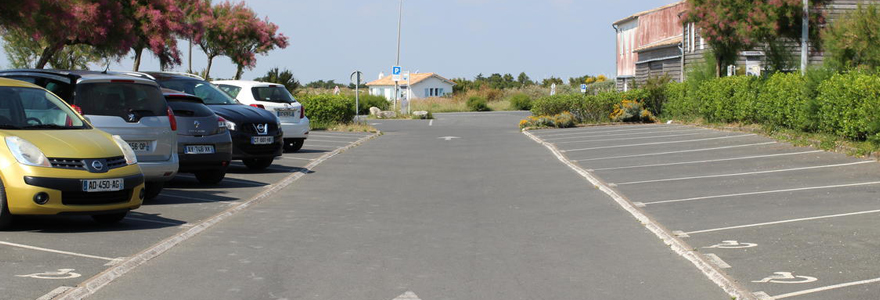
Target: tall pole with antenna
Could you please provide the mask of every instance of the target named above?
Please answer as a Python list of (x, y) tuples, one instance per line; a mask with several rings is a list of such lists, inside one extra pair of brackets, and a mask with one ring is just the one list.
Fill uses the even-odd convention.
[[(400, 60), (401, 38), (402, 12), (402, 6), (403, 0), (399, 0), (399, 15), (398, 24), (397, 47), (397, 51), (396, 62), (395, 66), (400, 66)], [(399, 83), (395, 80), (395, 97), (394, 95), (395, 103), (395, 110), (398, 106), (400, 94), (399, 87)]]

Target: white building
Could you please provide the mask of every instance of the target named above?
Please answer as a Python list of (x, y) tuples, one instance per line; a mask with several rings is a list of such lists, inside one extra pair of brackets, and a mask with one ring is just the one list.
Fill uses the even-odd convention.
[[(409, 85), (406, 81), (399, 82), (400, 88), (400, 95), (402, 99), (418, 99), (444, 96), (453, 92), (454, 82), (434, 73), (414, 73), (410, 75)], [(395, 84), (392, 80), (392, 76), (384, 76), (380, 75), (380, 79), (366, 84), (369, 88), (370, 95), (382, 96), (389, 100), (393, 100)]]

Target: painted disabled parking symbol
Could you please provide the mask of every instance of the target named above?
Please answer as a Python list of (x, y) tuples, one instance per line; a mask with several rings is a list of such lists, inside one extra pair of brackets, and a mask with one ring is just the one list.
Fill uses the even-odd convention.
[(741, 243), (737, 241), (733, 240), (728, 240), (730, 241), (723, 241), (722, 243), (707, 247), (704, 248), (709, 249), (741, 249), (757, 247), (758, 245), (754, 243)]
[(16, 277), (41, 279), (56, 280), (71, 279), (81, 277), (81, 274), (72, 272), (76, 269), (60, 269), (56, 272), (49, 272), (37, 273), (26, 275), (16, 275)]
[(796, 276), (789, 272), (775, 272), (774, 275), (765, 278), (761, 280), (751, 282), (756, 283), (771, 283), (794, 284), (800, 284), (814, 282), (818, 280), (817, 278), (808, 276)]

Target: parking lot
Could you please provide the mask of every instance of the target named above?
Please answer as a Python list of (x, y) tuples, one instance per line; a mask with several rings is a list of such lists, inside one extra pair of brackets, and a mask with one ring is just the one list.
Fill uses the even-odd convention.
[(292, 174), (298, 172), (309, 172), (304, 167), (339, 149), (345, 148), (370, 135), (366, 133), (341, 133), (316, 131), (311, 133), (301, 152), (287, 154), (276, 159), (274, 165), (262, 172), (252, 172), (239, 162), (233, 162), (225, 179), (221, 184), (213, 186), (200, 185), (193, 175), (181, 174), (166, 185), (165, 189), (157, 199), (147, 201), (141, 208), (131, 212), (120, 224), (109, 226), (98, 225), (89, 217), (54, 217), (22, 218), (3, 234), (0, 247), (0, 292), (4, 299), (37, 299), (53, 291), (59, 292), (71, 287), (113, 266), (161, 241), (246, 201)]
[(880, 256), (880, 166), (876, 161), (849, 157), (810, 148), (796, 147), (754, 134), (722, 131), (679, 125), (629, 125), (531, 131), (533, 135), (554, 146), (568, 159), (601, 179), (670, 231), (760, 299), (878, 299), (880, 292), (880, 267), (876, 262)]

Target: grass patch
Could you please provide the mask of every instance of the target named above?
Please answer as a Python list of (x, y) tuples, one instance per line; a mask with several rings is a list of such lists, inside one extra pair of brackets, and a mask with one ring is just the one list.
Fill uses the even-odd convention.
[(336, 132), (356, 132), (371, 133), (375, 133), (379, 131), (372, 126), (360, 123), (353, 123), (351, 124), (337, 124), (328, 127), (324, 129), (325, 131)]
[[(411, 103), (411, 111), (427, 111), (433, 113), (466, 112), (472, 111), (467, 106), (465, 99), (458, 97), (454, 98), (432, 98), (413, 100)], [(495, 111), (507, 111), (511, 110), (510, 100), (504, 99), (502, 100), (488, 101), (487, 104), (490, 110)]]
[(812, 147), (823, 150), (832, 152), (843, 153), (855, 157), (871, 157), (880, 158), (880, 144), (870, 141), (854, 141), (841, 136), (827, 133), (806, 132), (787, 128), (769, 125), (706, 122), (702, 119), (697, 119), (689, 122), (679, 122), (682, 124), (692, 125), (723, 130), (731, 130), (759, 134), (779, 141), (786, 142), (797, 147)]

